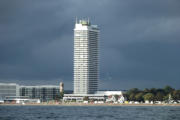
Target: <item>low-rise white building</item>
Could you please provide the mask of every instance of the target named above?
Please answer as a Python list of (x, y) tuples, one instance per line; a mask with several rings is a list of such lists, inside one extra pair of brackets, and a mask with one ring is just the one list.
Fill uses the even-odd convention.
[[(94, 94), (64, 94), (63, 101), (77, 101), (75, 102), (84, 101), (82, 100), (86, 97), (88, 97), (89, 100), (101, 101), (105, 101), (107, 102), (106, 100), (110, 97), (108, 96), (113, 96), (117, 95), (122, 97), (119, 97), (118, 101), (119, 103), (123, 103), (124, 101), (124, 99), (122, 91), (98, 91)], [(113, 100), (112, 101), (116, 101), (114, 100)], [(108, 100), (110, 101), (112, 100)]]

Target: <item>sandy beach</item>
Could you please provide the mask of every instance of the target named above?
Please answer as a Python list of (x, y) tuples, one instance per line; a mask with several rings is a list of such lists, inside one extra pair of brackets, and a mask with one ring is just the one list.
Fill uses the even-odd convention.
[(53, 104), (42, 103), (40, 104), (33, 104), (27, 103), (29, 104), (0, 104), (0, 106), (180, 106), (180, 104), (119, 104), (107, 103), (97, 104), (87, 103), (89, 104), (81, 103), (67, 103)]

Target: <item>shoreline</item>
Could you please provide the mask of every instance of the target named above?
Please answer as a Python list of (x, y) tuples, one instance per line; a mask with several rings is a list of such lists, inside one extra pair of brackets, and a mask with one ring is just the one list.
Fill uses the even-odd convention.
[(83, 103), (69, 103), (55, 104), (33, 104), (27, 103), (29, 104), (0, 104), (0, 106), (175, 106), (180, 107), (180, 104), (115, 104), (109, 103), (95, 104), (87, 103), (89, 104)]

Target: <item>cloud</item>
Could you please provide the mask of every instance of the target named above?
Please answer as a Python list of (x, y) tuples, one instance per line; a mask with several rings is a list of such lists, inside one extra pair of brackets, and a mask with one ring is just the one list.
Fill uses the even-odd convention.
[(178, 87), (180, 77), (179, 74), (180, 68), (179, 47), (180, 43), (179, 40), (180, 36), (178, 32), (180, 29), (180, 14), (179, 16), (180, 7), (179, 0), (159, 0), (155, 1), (133, 0), (103, 0), (99, 1), (91, 0), (83, 1), (85, 0), (67, 0), (56, 0), (52, 1), (46, 0), (34, 1), (12, 0), (1, 0), (0, 3), (0, 72), (0, 82), (17, 82), (21, 84), (57, 84), (60, 80), (67, 84), (66, 89), (72, 89), (73, 71), (73, 32), (75, 17), (82, 18), (88, 16), (93, 24), (97, 24), (100, 28), (100, 83), (100, 89), (125, 89), (133, 87), (138, 87), (142, 88), (149, 87), (162, 87), (167, 84), (171, 85), (176, 88), (180, 88)]

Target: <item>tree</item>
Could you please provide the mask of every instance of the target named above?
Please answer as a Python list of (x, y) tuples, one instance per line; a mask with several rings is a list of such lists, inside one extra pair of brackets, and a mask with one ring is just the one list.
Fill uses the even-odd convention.
[(162, 92), (158, 92), (155, 97), (155, 100), (159, 101), (163, 101), (164, 95), (164, 93)]
[(126, 96), (127, 94), (128, 100), (133, 101), (135, 100), (135, 93), (136, 95), (139, 91), (139, 89), (137, 88), (133, 88), (129, 90), (128, 89)]
[(164, 89), (157, 89), (156, 91), (157, 93), (160, 92), (164, 94), (165, 94)]
[(89, 99), (88, 95), (87, 97), (86, 95), (83, 99), (84, 101), (88, 101)]
[(141, 92), (135, 95), (135, 100), (141, 102), (139, 101), (143, 101), (143, 94), (144, 96), (143, 92)]
[(145, 88), (143, 92), (145, 93), (149, 93), (151, 91), (147, 88)]
[(132, 92), (129, 96), (129, 100), (132, 101), (136, 100), (135, 99), (135, 94), (133, 93)]
[(137, 88), (133, 88), (129, 90), (128, 89), (127, 94), (129, 94), (129, 95), (133, 93), (134, 94), (138, 93), (139, 91), (139, 89)]
[(129, 98), (128, 94), (124, 93), (123, 92), (123, 97), (127, 100), (129, 100)]
[(54, 99), (58, 101), (61, 99), (60, 94), (56, 95)]
[(149, 101), (153, 101), (154, 99), (154, 94), (150, 93), (145, 94), (143, 97), (145, 102), (147, 99)]
[(151, 88), (150, 91), (150, 93), (155, 94), (156, 94), (157, 90), (156, 88)]
[(63, 99), (64, 95), (64, 92), (60, 92), (60, 99)]
[(116, 100), (117, 101), (119, 97), (119, 95), (114, 95), (114, 96)]
[(165, 86), (164, 88), (164, 92), (167, 94), (165, 95), (170, 94), (175, 90), (173, 88), (169, 86)]
[(177, 101), (178, 100), (180, 100), (180, 90), (174, 90), (172, 94), (172, 98)]
[(163, 100), (167, 101), (169, 98), (169, 94), (168, 94), (164, 96), (163, 99)]

